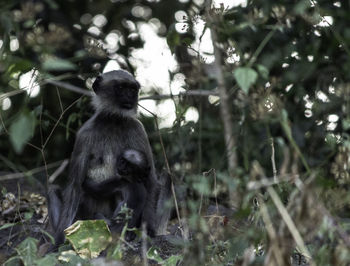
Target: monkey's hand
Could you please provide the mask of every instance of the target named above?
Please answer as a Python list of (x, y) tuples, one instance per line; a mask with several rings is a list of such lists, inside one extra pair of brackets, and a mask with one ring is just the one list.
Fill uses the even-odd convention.
[(148, 175), (151, 168), (148, 165), (146, 155), (141, 152), (133, 149), (126, 149), (117, 160), (117, 170), (119, 175), (128, 180), (132, 182), (144, 182)]

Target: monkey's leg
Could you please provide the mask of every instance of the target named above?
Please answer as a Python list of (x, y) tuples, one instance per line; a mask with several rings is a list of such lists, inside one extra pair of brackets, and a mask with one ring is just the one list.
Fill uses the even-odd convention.
[(107, 224), (109, 227), (113, 226), (112, 220), (107, 218), (106, 216), (101, 213), (97, 213), (94, 215), (94, 219), (100, 220), (104, 220)]
[[(113, 215), (115, 221), (120, 214), (121, 208), (125, 204), (128, 208), (132, 210), (132, 215), (130, 220), (128, 223), (128, 228), (140, 227), (142, 218), (142, 215), (146, 200), (147, 196), (145, 187), (139, 183), (130, 183), (124, 187), (122, 191), (123, 201), (119, 203), (119, 204)], [(133, 240), (135, 238), (135, 234), (129, 230), (126, 234), (126, 240), (129, 241)], [(116, 227), (117, 227), (119, 232), (123, 228), (124, 224), (116, 223)]]

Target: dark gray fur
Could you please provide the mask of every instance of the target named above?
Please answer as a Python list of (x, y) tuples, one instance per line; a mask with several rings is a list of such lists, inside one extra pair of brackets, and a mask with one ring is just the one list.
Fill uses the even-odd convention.
[(95, 80), (93, 87), (96, 94), (93, 100), (93, 104), (96, 110), (94, 114), (78, 131), (70, 163), (69, 182), (66, 188), (62, 192), (55, 186), (50, 187), (48, 194), (50, 223), (54, 234), (57, 246), (64, 241), (63, 230), (79, 219), (97, 219), (102, 217), (108, 222), (112, 229), (121, 230), (121, 226), (116, 221), (116, 217), (124, 203), (134, 211), (128, 227), (140, 227), (141, 223), (145, 222), (149, 236), (155, 236), (159, 230), (163, 233), (169, 216), (169, 212), (163, 212), (163, 202), (170, 197), (170, 184), (168, 175), (164, 179), (158, 180), (155, 169), (151, 150), (147, 135), (142, 124), (136, 117), (139, 85), (132, 75), (125, 71), (119, 70), (102, 74)]

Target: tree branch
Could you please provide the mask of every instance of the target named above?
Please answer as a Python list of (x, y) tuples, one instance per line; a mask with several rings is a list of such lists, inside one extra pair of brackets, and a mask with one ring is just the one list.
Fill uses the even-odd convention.
[(167, 99), (175, 97), (194, 96), (202, 96), (207, 97), (212, 95), (213, 96), (219, 96), (219, 93), (213, 90), (188, 90), (184, 92), (181, 92), (178, 94), (173, 95), (169, 94), (162, 94), (156, 95), (158, 94), (147, 96), (143, 96), (139, 98), (139, 101), (151, 99), (154, 100), (158, 100)]
[(29, 175), (31, 175), (39, 173), (45, 171), (45, 169), (55, 168), (56, 167), (62, 164), (63, 161), (58, 161), (53, 163), (52, 163), (45, 166), (38, 167), (30, 170), (26, 172), (14, 173), (2, 175), (0, 177), (0, 181), (4, 181), (13, 179), (17, 179), (25, 177)]
[[(202, 96), (207, 97), (212, 95), (213, 96), (219, 96), (219, 92), (212, 90), (186, 90), (188, 91), (181, 92), (178, 94), (173, 95), (169, 94), (156, 94), (147, 96), (143, 96), (139, 98), (139, 101), (146, 100), (158, 100), (169, 99), (174, 97), (195, 96)], [(43, 84), (49, 84), (65, 89), (84, 95), (89, 96), (93, 96), (94, 94), (93, 92), (70, 84), (65, 82), (55, 80), (51, 80), (47, 79), (43, 81)]]
[(210, 31), (213, 45), (214, 49), (214, 54), (215, 58), (214, 65), (217, 73), (216, 77), (220, 99), (220, 108), (221, 116), (224, 128), (224, 134), (226, 147), (226, 151), (228, 163), (228, 168), (230, 175), (233, 175), (234, 170), (237, 164), (237, 156), (235, 150), (236, 142), (233, 133), (233, 122), (231, 110), (230, 105), (228, 89), (225, 82), (224, 75), (223, 64), (223, 60), (221, 52), (218, 46), (218, 37), (214, 25), (215, 19), (211, 13), (211, 7), (212, 1), (208, 0), (206, 2), (206, 14), (207, 20), (210, 24)]
[(43, 84), (49, 84), (66, 89), (83, 95), (89, 96), (93, 96), (94, 94), (94, 93), (85, 89), (83, 89), (74, 85), (72, 85), (68, 83), (60, 81), (48, 79), (47, 79), (43, 81)]

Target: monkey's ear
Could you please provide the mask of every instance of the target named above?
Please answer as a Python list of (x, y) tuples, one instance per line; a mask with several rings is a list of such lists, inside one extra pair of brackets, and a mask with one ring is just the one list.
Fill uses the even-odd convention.
[(100, 85), (102, 79), (101, 75), (99, 76), (97, 76), (93, 84), (92, 83), (92, 87), (95, 93), (97, 93), (99, 91)]

